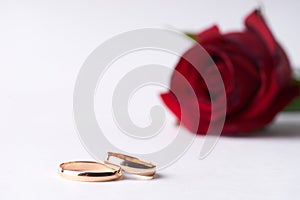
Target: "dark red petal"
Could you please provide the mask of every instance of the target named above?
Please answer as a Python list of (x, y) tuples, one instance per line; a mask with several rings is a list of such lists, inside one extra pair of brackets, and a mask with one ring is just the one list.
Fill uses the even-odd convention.
[(276, 50), (277, 46), (277, 43), (266, 23), (259, 11), (255, 10), (257, 11), (252, 12), (245, 20), (246, 27), (250, 30), (256, 33), (262, 40), (272, 55), (273, 54), (274, 54)]
[(215, 38), (220, 36), (220, 32), (218, 27), (215, 25), (213, 25), (213, 26), (201, 32), (196, 35), (197, 41), (201, 44), (208, 42)]
[(238, 117), (232, 118), (228, 118), (225, 125), (223, 130), (223, 134), (233, 134), (239, 132), (248, 132), (257, 130), (264, 127), (266, 125), (272, 121), (278, 112), (279, 112), (290, 103), (293, 99), (294, 98), (300, 94), (300, 91), (298, 86), (292, 86), (287, 88), (283, 91), (277, 95), (277, 97), (273, 99), (273, 104), (268, 107), (268, 109), (256, 116), (246, 119), (236, 118)]
[(166, 92), (168, 93), (164, 93), (160, 95), (165, 105), (174, 113), (178, 120), (181, 120), (181, 113), (179, 103), (174, 94), (170, 92)]

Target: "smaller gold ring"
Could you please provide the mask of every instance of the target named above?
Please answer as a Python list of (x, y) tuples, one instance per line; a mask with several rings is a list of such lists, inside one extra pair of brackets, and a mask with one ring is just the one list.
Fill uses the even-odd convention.
[(118, 179), (122, 176), (121, 169), (120, 167), (112, 164), (105, 164), (97, 162), (87, 161), (75, 161), (73, 162), (68, 162), (60, 164), (58, 174), (63, 177), (70, 180), (88, 182), (95, 182), (110, 181)]
[[(151, 178), (153, 177), (156, 171), (156, 166), (153, 164), (149, 162), (143, 161), (137, 158), (118, 153), (111, 152), (107, 152), (107, 157), (104, 163), (109, 164), (111, 164), (121, 166), (122, 170), (128, 173), (132, 174), (146, 177)], [(116, 158), (120, 160), (118, 161), (113, 161), (112, 157), (113, 158)]]

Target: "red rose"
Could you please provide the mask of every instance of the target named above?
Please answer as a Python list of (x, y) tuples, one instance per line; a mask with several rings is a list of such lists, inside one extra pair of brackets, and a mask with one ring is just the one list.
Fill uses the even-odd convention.
[[(226, 118), (222, 134), (229, 134), (252, 131), (262, 128), (273, 120), (276, 114), (292, 101), (293, 98), (299, 95), (299, 87), (292, 85), (291, 67), (286, 54), (282, 48), (275, 39), (265, 22), (259, 11), (254, 11), (245, 20), (245, 30), (241, 32), (234, 32), (225, 34), (221, 34), (216, 26), (213, 27), (196, 35), (196, 39), (209, 54), (216, 64), (224, 83), (225, 87), (227, 103)], [(205, 135), (211, 120), (219, 120), (216, 118), (211, 118), (211, 109), (206, 109), (211, 107), (211, 102), (205, 82), (189, 62), (182, 57), (179, 61), (175, 69), (185, 77), (191, 85), (197, 95), (197, 102), (190, 100), (189, 94), (184, 92), (186, 82), (181, 82), (174, 73), (172, 77), (169, 92), (161, 95), (164, 102), (176, 116), (190, 131)], [(181, 119), (181, 108), (186, 113), (192, 113), (195, 108), (200, 109), (201, 119), (195, 121), (192, 117), (188, 117), (184, 120)], [(185, 53), (194, 56), (191, 58), (199, 63), (206, 63), (201, 56), (193, 55), (194, 46)], [(178, 95), (184, 96), (183, 100), (188, 102), (189, 106), (180, 107), (176, 97)], [(213, 75), (209, 78), (214, 79)], [(219, 91), (215, 88), (214, 92)], [(196, 131), (193, 127), (197, 127)]]

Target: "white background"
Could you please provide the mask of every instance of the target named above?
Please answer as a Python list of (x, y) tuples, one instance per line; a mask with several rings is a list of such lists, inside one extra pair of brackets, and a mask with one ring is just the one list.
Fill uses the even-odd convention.
[[(98, 1), (6, 1), (0, 0), (0, 131), (1, 135), (0, 144), (1, 171), (0, 180), (0, 199), (95, 199), (102, 198), (122, 199), (126, 198), (139, 199), (264, 199), (299, 199), (300, 195), (299, 149), (300, 141), (300, 114), (284, 114), (268, 129), (248, 137), (231, 138), (223, 137), (208, 158), (198, 161), (199, 143), (203, 138), (199, 137), (186, 155), (170, 167), (160, 172), (156, 179), (149, 181), (125, 180), (103, 183), (81, 183), (64, 180), (57, 176), (56, 171), (59, 163), (71, 160), (93, 160), (81, 145), (75, 129), (72, 113), (72, 94), (77, 73), (87, 56), (100, 44), (114, 35), (137, 28), (150, 27), (170, 27), (185, 31), (199, 31), (215, 23), (219, 24), (223, 31), (242, 29), (242, 19), (258, 5), (257, 1), (228, 0), (166, 1), (159, 0), (145, 1), (138, 0), (126, 1), (122, 0)], [(293, 66), (300, 66), (299, 14), (300, 2), (295, 0), (283, 1), (269, 1), (263, 1), (265, 14), (273, 31), (290, 56)], [(167, 126), (174, 127), (171, 121)]]

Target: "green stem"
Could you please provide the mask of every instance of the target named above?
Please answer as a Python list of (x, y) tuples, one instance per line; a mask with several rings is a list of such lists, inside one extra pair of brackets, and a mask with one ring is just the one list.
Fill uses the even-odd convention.
[[(289, 112), (299, 112), (300, 110), (300, 96), (296, 97), (284, 110), (284, 111)], [(299, 76), (298, 78), (296, 74), (295, 77), (293, 80), (293, 84), (300, 86), (300, 81)]]
[(197, 41), (197, 39), (196, 35), (192, 33), (186, 32), (185, 35), (194, 40)]

